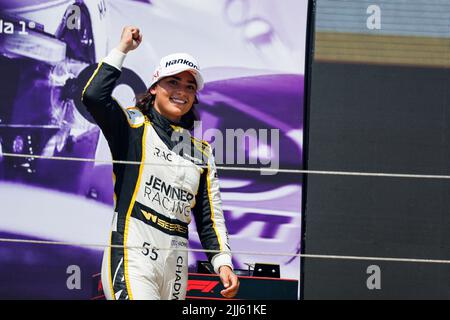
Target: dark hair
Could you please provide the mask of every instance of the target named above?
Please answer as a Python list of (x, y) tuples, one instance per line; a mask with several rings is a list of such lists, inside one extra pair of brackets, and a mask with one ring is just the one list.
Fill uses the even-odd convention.
[[(154, 84), (152, 87), (148, 88), (147, 92), (143, 93), (137, 94), (135, 98), (136, 102), (136, 106), (143, 114), (148, 115), (150, 110), (154, 105), (154, 103), (156, 96), (150, 92), (151, 88), (155, 86)], [(193, 105), (189, 111), (189, 112), (182, 116), (180, 121), (180, 125), (186, 129), (191, 130), (194, 128), (194, 121), (200, 120), (200, 117), (195, 107), (196, 104), (198, 104), (198, 99), (196, 95)]]

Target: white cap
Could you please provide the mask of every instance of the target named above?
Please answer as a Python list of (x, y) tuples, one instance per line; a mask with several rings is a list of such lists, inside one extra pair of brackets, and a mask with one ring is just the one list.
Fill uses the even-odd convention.
[(186, 53), (176, 53), (165, 56), (161, 59), (159, 66), (154, 70), (152, 82), (150, 86), (152, 86), (161, 79), (165, 77), (177, 74), (185, 71), (189, 71), (193, 76), (196, 81), (197, 86), (197, 90), (201, 90), (204, 85), (204, 81), (202, 76), (200, 72), (200, 68), (198, 62), (190, 55)]

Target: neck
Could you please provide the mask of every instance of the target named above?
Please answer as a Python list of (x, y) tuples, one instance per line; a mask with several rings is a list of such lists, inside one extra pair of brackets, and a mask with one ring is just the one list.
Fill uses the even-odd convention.
[(171, 115), (163, 113), (159, 107), (158, 107), (155, 102), (154, 106), (155, 112), (156, 110), (159, 114), (172, 122), (178, 123), (180, 121), (181, 117), (175, 117)]

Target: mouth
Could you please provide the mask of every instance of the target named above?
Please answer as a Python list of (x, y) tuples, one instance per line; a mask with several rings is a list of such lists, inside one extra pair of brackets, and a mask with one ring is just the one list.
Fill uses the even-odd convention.
[(170, 97), (169, 99), (172, 103), (176, 104), (181, 105), (187, 104), (188, 101), (184, 99), (174, 97)]

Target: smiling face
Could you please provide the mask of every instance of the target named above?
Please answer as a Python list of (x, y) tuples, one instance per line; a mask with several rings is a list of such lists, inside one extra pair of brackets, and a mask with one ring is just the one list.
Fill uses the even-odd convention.
[(188, 70), (172, 76), (168, 76), (160, 80), (154, 87), (150, 89), (150, 93), (156, 96), (154, 104), (154, 107), (160, 114), (174, 122), (178, 122), (183, 115), (189, 112), (195, 100), (197, 90), (197, 86), (194, 78)]

